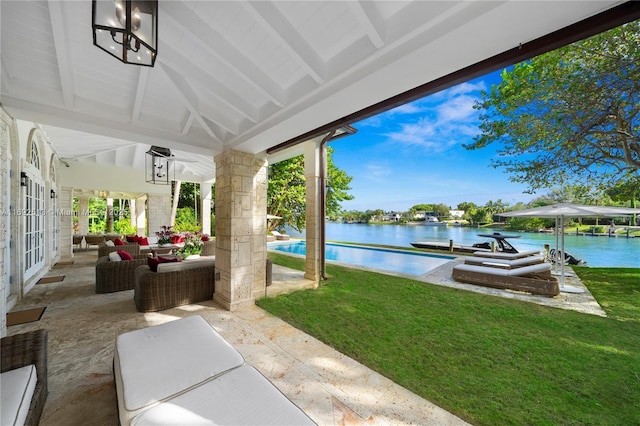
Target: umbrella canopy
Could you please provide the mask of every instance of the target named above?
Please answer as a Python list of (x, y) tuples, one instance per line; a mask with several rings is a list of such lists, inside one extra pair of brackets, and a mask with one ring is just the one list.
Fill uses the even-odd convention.
[(269, 214), (267, 214), (267, 220), (272, 219), (282, 219), (282, 217)]
[(565, 203), (560, 203), (551, 205), (537, 207), (529, 209), (513, 211), (499, 214), (500, 216), (511, 217), (537, 217), (554, 218), (563, 216), (566, 217), (613, 217), (626, 216), (640, 213), (640, 209), (602, 206), (594, 206)]
[[(565, 203), (560, 203), (556, 204), (528, 209), (501, 213), (500, 216), (509, 217), (531, 217), (556, 218), (556, 254), (561, 260), (561, 280), (560, 286), (562, 291), (569, 292), (576, 292), (575, 289), (564, 286), (565, 279), (564, 268), (565, 264), (564, 260), (565, 256), (564, 233), (558, 231), (564, 229), (564, 218), (587, 217), (618, 217), (631, 215), (640, 213), (640, 209), (602, 206), (593, 206)], [(558, 253), (558, 236), (560, 236), (561, 244), (561, 251)]]

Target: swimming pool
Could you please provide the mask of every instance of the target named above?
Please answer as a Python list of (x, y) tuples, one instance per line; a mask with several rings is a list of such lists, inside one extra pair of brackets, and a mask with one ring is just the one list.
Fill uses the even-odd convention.
[[(326, 259), (329, 260), (373, 269), (377, 269), (411, 275), (422, 275), (456, 258), (452, 256), (407, 252), (387, 249), (372, 248), (361, 246), (354, 246), (331, 243), (326, 243)], [(289, 242), (270, 243), (267, 249), (300, 255), (306, 255), (306, 246), (305, 241), (287, 241)]]

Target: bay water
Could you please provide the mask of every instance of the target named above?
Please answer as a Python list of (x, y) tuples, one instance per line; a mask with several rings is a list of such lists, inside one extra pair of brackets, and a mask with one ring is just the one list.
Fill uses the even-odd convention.
[[(327, 241), (376, 244), (382, 244), (401, 247), (412, 247), (410, 243), (420, 241), (448, 243), (451, 239), (456, 244), (470, 245), (480, 242), (494, 240), (478, 236), (478, 234), (491, 234), (494, 230), (486, 228), (479, 229), (466, 227), (444, 226), (348, 224), (329, 222), (326, 225), (326, 235)], [(586, 262), (586, 266), (599, 267), (640, 267), (640, 238), (593, 236), (565, 234), (565, 248), (566, 252)], [(494, 231), (510, 235), (517, 235), (521, 238), (508, 240), (518, 251), (534, 250), (542, 250), (547, 243), (553, 249), (556, 243), (555, 234)], [(293, 237), (304, 238), (304, 232), (300, 233), (292, 229), (287, 228), (287, 233)]]

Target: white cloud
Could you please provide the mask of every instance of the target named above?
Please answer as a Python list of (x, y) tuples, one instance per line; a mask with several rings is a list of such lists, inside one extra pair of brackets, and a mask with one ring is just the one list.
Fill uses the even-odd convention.
[(393, 173), (393, 170), (387, 165), (371, 163), (366, 165), (366, 178), (372, 181), (377, 182), (381, 182), (386, 181), (388, 177)]

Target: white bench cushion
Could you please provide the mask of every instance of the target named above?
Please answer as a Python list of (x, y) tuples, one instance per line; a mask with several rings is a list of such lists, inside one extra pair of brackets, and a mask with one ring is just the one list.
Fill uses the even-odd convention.
[(167, 323), (122, 334), (117, 337), (114, 361), (114, 367), (121, 424), (126, 426), (136, 414), (160, 401), (168, 399), (218, 375), (244, 364), (244, 358), (200, 316), (195, 315)]
[(315, 424), (307, 415), (288, 399), (267, 379), (251, 366), (244, 365), (178, 396), (146, 410), (134, 418), (131, 424), (136, 426), (149, 425), (157, 426), (168, 425), (263, 425), (311, 425)]
[(528, 251), (514, 253), (492, 252), (484, 252), (480, 251), (472, 253), (474, 256), (483, 257), (487, 257), (491, 258), (512, 260), (530, 256), (539, 255), (541, 250), (532, 250)]
[(0, 375), (0, 392), (1, 396), (0, 425), (23, 425), (26, 419), (37, 382), (36, 370), (34, 365), (30, 365), (7, 371)]
[(479, 273), (483, 273), (488, 275), (503, 276), (525, 276), (533, 274), (546, 272), (551, 269), (551, 265), (547, 263), (542, 263), (511, 269), (504, 269), (491, 267), (466, 264), (459, 264), (454, 266), (455, 270)]

